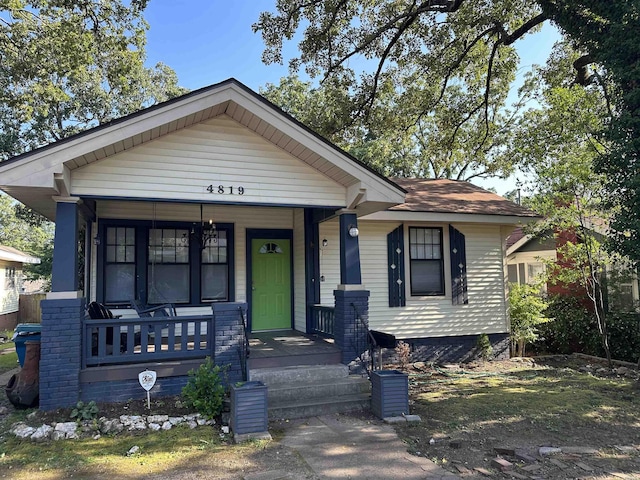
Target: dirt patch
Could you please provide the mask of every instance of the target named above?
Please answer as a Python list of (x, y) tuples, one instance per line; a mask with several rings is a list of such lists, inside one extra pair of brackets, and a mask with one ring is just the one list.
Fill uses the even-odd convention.
[[(437, 367), (422, 363), (410, 365), (405, 369), (410, 376), (411, 411), (422, 417), (423, 423), (397, 428), (412, 454), (427, 457), (452, 472), (465, 477), (488, 474), (495, 478), (570, 478), (593, 479), (640, 478), (640, 391), (637, 370), (624, 367), (609, 369), (602, 363), (590, 362), (574, 356), (554, 356)], [(544, 451), (548, 455), (541, 455), (540, 447), (555, 447), (561, 449)]]

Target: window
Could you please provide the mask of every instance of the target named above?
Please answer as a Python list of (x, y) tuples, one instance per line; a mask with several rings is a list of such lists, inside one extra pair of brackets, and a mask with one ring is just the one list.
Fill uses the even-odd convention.
[(104, 294), (106, 303), (117, 303), (128, 302), (135, 297), (135, 228), (113, 227), (106, 228), (106, 251), (105, 274), (105, 292)]
[(188, 305), (198, 305), (218, 301), (234, 301), (233, 271), (233, 224), (217, 224), (212, 237), (201, 236), (201, 229), (192, 223), (164, 222), (120, 222), (106, 220), (100, 227), (100, 252), (98, 270), (97, 301), (113, 306), (129, 304), (134, 297), (150, 305), (169, 303)]
[(411, 295), (444, 295), (444, 273), (442, 232), (442, 228), (425, 228), (409, 227), (409, 234)]
[(190, 303), (189, 229), (150, 229), (148, 247), (148, 280), (147, 301), (152, 304), (165, 303)]
[(543, 263), (529, 263), (527, 266), (528, 272), (528, 276), (527, 283), (531, 284), (536, 282), (542, 279), (545, 273), (545, 267)]
[(223, 230), (216, 232), (215, 236), (207, 242), (201, 253), (201, 302), (228, 300), (228, 287), (229, 283), (228, 278), (228, 257), (227, 232)]

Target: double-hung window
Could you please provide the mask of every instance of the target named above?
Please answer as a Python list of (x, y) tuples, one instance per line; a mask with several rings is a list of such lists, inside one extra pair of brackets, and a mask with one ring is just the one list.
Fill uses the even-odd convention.
[(410, 227), (409, 231), (411, 295), (415, 296), (440, 295), (444, 295), (444, 270), (443, 247), (443, 232), (442, 228), (436, 228)]
[(135, 297), (135, 278), (136, 266), (135, 229), (128, 227), (108, 227), (106, 230), (106, 253), (104, 275), (105, 280), (104, 297), (105, 303), (117, 303), (128, 302)]
[(185, 229), (161, 228), (163, 229), (149, 229), (147, 288), (147, 301), (152, 304), (165, 303), (190, 303), (190, 279), (189, 248), (189, 230)]
[(207, 241), (201, 253), (201, 302), (228, 300), (228, 286), (229, 284), (227, 232), (223, 230), (216, 232), (215, 236)]

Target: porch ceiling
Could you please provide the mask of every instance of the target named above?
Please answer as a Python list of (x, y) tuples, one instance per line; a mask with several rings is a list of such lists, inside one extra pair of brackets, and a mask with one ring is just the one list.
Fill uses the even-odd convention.
[(147, 109), (0, 163), (0, 189), (51, 219), (55, 218), (55, 203), (52, 196), (70, 196), (74, 194), (69, 185), (70, 171), (139, 146), (168, 134), (221, 115), (226, 115), (339, 184), (349, 189), (350, 193), (345, 206), (355, 208), (362, 203), (362, 214), (404, 202), (404, 193), (402, 189), (333, 145), (234, 79), (201, 89), (165, 103)]

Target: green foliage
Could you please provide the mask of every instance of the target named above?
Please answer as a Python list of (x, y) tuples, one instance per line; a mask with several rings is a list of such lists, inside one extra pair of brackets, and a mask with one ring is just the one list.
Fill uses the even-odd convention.
[[(520, 101), (507, 110), (507, 97), (518, 67), (518, 57), (511, 43), (531, 30), (535, 32), (537, 23), (531, 23), (527, 29), (518, 32), (522, 19), (539, 13), (538, 6), (519, 0), (505, 8), (500, 2), (462, 3), (447, 15), (441, 4), (400, 2), (351, 0), (346, 2), (306, 2), (290, 0), (276, 3), (277, 13), (263, 12), (253, 30), (261, 32), (266, 45), (263, 60), (267, 63), (282, 62), (282, 43), (301, 29), (300, 56), (289, 61), (293, 73), (303, 66), (309, 75), (322, 78), (321, 84), (313, 93), (331, 98), (327, 127), (319, 129), (332, 140), (385, 175), (467, 179), (479, 176), (505, 176), (512, 172), (515, 159), (501, 154), (501, 146), (510, 134), (515, 112), (523, 106)], [(296, 89), (283, 104), (290, 105), (300, 91)], [(291, 82), (283, 81), (280, 85), (286, 96)], [(271, 99), (281, 106), (282, 95), (278, 94)], [(313, 119), (325, 119), (325, 112)]]
[(547, 308), (547, 303), (541, 296), (541, 292), (539, 286), (513, 283), (509, 285), (509, 306), (508, 310), (511, 324), (511, 354), (514, 355), (524, 356), (526, 345), (537, 340), (539, 335), (538, 330), (538, 326), (551, 320), (543, 315)]
[(489, 361), (493, 356), (493, 348), (491, 344), (490, 340), (487, 334), (482, 334), (478, 336), (477, 343), (477, 350), (479, 354), (483, 361)]
[(70, 417), (75, 420), (79, 422), (87, 420), (92, 420), (96, 419), (99, 412), (99, 409), (95, 401), (91, 401), (85, 404), (84, 402), (80, 401), (76, 405), (76, 407), (72, 411)]
[(41, 263), (36, 265), (25, 265), (25, 275), (27, 279), (39, 279), (50, 280), (53, 254), (54, 224), (21, 204), (12, 200), (9, 196), (0, 193), (0, 244), (12, 247), (31, 255), (40, 258)]
[(2, 44), (2, 68), (0, 72), (0, 94), (3, 100), (0, 107), (0, 160), (65, 137), (184, 93), (177, 85), (175, 73), (161, 63), (149, 69), (145, 65), (145, 46), (147, 25), (141, 15), (147, 1), (103, 0), (99, 2), (84, 0), (63, 1), (41, 0), (35, 1), (14, 0), (1, 2), (2, 22), (0, 26), (0, 40)]
[(189, 371), (189, 378), (187, 383), (183, 389), (182, 394), (185, 398), (186, 404), (209, 419), (213, 418), (221, 413), (226, 390), (223, 381), (223, 377), (227, 369), (214, 364), (210, 357), (207, 357), (206, 361), (196, 370)]

